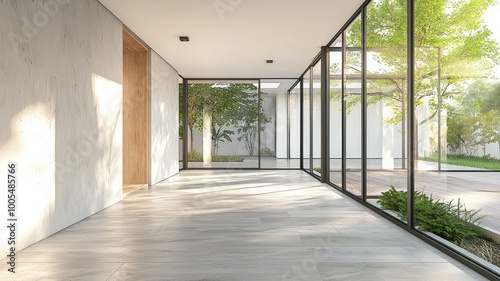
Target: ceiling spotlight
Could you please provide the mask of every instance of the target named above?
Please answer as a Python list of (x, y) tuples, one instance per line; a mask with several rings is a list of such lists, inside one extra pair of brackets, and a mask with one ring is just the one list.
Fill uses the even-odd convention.
[(180, 36), (179, 39), (181, 42), (189, 42), (190, 40), (188, 36)]
[(275, 61), (272, 60), (266, 60), (266, 63), (271, 64)]

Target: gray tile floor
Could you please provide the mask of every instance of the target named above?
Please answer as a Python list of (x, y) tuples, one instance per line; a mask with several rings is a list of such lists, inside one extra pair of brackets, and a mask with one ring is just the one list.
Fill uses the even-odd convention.
[(0, 280), (261, 280), (486, 280), (474, 272), (336, 192), (300, 171), (199, 171), (184, 172), (148, 189), (139, 190), (117, 204), (62, 231), (18, 253), (18, 274), (7, 273), (5, 259), (0, 266)]

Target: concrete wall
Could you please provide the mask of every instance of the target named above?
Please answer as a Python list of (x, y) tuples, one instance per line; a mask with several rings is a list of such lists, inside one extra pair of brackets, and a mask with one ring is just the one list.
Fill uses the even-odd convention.
[(179, 125), (179, 77), (177, 71), (174, 69), (155, 52), (151, 51), (151, 84), (150, 137), (150, 147), (151, 151), (150, 156), (151, 161), (150, 166), (151, 173), (150, 180), (150, 185), (155, 184), (179, 172), (179, 143), (178, 139)]
[(287, 99), (286, 101), (287, 96), (284, 92), (276, 95), (276, 117), (274, 121), (276, 122), (276, 143), (279, 145), (276, 145), (276, 158), (287, 158), (288, 146), (288, 142), (287, 140), (288, 136), (287, 113)]
[[(292, 93), (290, 96), (290, 153), (290, 157), (296, 159), (300, 158), (300, 93)], [(276, 146), (280, 146), (279, 144)]]
[[(282, 128), (278, 128), (277, 125), (276, 102), (276, 96), (267, 95), (263, 99), (262, 109), (265, 116), (271, 120), (271, 122), (264, 124), (264, 129), (261, 133), (261, 149), (266, 149), (266, 148), (270, 149), (273, 155), (276, 155), (276, 141), (277, 135), (283, 133)], [(286, 115), (286, 107), (285, 109), (285, 117)], [(255, 151), (256, 155), (259, 151)], [(286, 130), (285, 135), (286, 137)]]
[[(18, 165), (17, 175), (19, 182), (17, 192), (19, 204), (16, 211), (19, 221), (17, 250), (21, 249), (121, 200), (122, 188), (122, 24), (96, 1), (63, 0), (53, 1), (19, 1), (1, 0), (0, 5), (0, 116), (1, 123), (0, 138), (0, 181), (5, 183), (7, 162), (16, 161)], [(6, 218), (6, 196), (1, 197), (0, 217)], [(6, 227), (1, 227), (0, 241), (6, 241)], [(2, 243), (0, 255), (6, 253), (6, 243)]]

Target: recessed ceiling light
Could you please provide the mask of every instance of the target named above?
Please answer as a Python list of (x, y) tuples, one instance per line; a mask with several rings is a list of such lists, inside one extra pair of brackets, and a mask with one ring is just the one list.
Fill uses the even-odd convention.
[(266, 63), (271, 64), (275, 61), (272, 60), (266, 60)]
[(190, 40), (188, 36), (180, 36), (179, 39), (181, 42), (189, 42)]

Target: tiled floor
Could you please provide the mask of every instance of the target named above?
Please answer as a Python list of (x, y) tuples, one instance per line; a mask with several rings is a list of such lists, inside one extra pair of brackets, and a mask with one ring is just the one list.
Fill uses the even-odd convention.
[(32, 246), (19, 253), (18, 274), (8, 274), (5, 259), (0, 266), (0, 280), (248, 280), (441, 280), (486, 280), (472, 271), (364, 208), (323, 185), (303, 172), (295, 171), (218, 171), (187, 171), (151, 188), (139, 190), (119, 203)]

